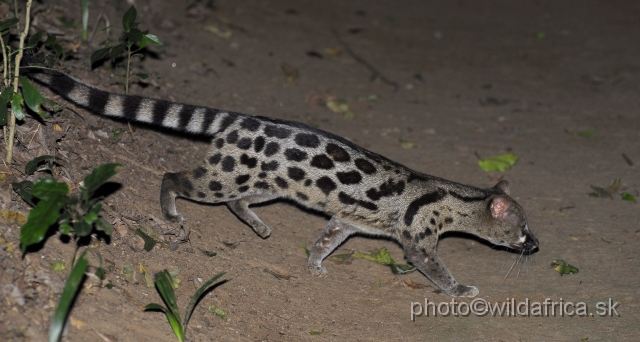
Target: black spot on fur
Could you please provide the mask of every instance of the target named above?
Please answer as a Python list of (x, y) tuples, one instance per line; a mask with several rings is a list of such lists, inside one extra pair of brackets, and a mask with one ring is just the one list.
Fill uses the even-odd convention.
[(221, 154), (219, 153), (216, 154), (210, 157), (209, 158), (208, 160), (211, 165), (216, 165), (220, 162), (221, 158)]
[(253, 142), (251, 138), (245, 137), (243, 138), (241, 138), (237, 143), (238, 148), (245, 150), (248, 150), (250, 147), (251, 149), (252, 142)]
[(206, 196), (206, 194), (202, 192), (197, 192), (197, 197), (200, 198), (205, 198)]
[(193, 175), (194, 179), (199, 179), (203, 177), (207, 173), (207, 169), (203, 167), (198, 167), (193, 171)]
[(378, 209), (377, 205), (371, 202), (356, 199), (343, 192), (338, 193), (338, 198), (341, 203), (349, 205), (357, 205), (373, 211)]
[(307, 159), (307, 153), (301, 150), (294, 148), (289, 148), (285, 150), (284, 154), (287, 160), (298, 162), (299, 162), (303, 161)]
[(402, 234), (406, 239), (411, 239), (411, 235), (409, 231), (408, 230), (404, 230)]
[(265, 150), (264, 151), (265, 156), (269, 157), (275, 154), (279, 151), (280, 147), (280, 146), (278, 143), (274, 142), (269, 142), (266, 146)]
[(311, 179), (307, 179), (306, 181), (305, 179), (304, 186), (306, 186), (307, 187), (312, 185), (312, 181)]
[(303, 180), (306, 174), (305, 171), (299, 168), (295, 167), (289, 167), (287, 171), (287, 174), (289, 178), (295, 181), (298, 181)]
[(257, 164), (257, 159), (253, 157), (250, 157), (246, 154), (242, 154), (240, 158), (240, 163), (247, 166), (247, 168), (251, 169), (255, 167)]
[(249, 188), (249, 186), (245, 186), (247, 185), (243, 186), (242, 186), (238, 188), (238, 190), (241, 194), (242, 193), (246, 192)]
[(267, 182), (261, 181), (254, 183), (254, 185), (252, 185), (256, 188), (263, 189), (269, 189), (270, 187), (270, 186)]
[(258, 136), (254, 141), (254, 150), (257, 154), (258, 153), (264, 148), (265, 142), (265, 138), (262, 136)]
[(247, 182), (250, 178), (250, 175), (248, 174), (243, 175), (237, 176), (235, 180), (236, 184), (240, 185)]
[(404, 216), (404, 221), (407, 226), (411, 225), (415, 216), (422, 207), (441, 200), (447, 193), (442, 189), (437, 189), (436, 191), (426, 194), (416, 199), (410, 203)]
[(439, 214), (439, 211), (435, 211), (434, 209), (433, 213), (435, 216), (439, 216), (440, 212)]
[(263, 179), (267, 177), (267, 173), (265, 172), (260, 172), (258, 175), (259, 178)]
[(371, 174), (375, 173), (377, 171), (374, 165), (365, 159), (359, 158), (355, 160), (355, 164), (357, 168), (366, 174), (370, 175)]
[(449, 217), (448, 217), (446, 218), (445, 219), (445, 223), (449, 224), (453, 223), (453, 218)]
[(350, 171), (348, 172), (340, 172), (336, 173), (336, 175), (338, 179), (341, 183), (346, 185), (351, 184), (357, 184), (361, 182), (362, 178), (361, 174), (357, 171)]
[(270, 161), (272, 162), (267, 162), (269, 163), (262, 162), (261, 166), (261, 170), (264, 171), (276, 171), (279, 165), (277, 161)]
[(337, 145), (332, 143), (328, 143), (326, 146), (326, 151), (327, 153), (334, 161), (339, 162), (347, 162), (350, 160), (350, 156), (345, 149)]
[(287, 189), (288, 187), (288, 183), (284, 179), (280, 177), (276, 177), (275, 179), (275, 183), (281, 188), (283, 189)]
[(232, 144), (237, 142), (239, 136), (237, 130), (235, 130), (231, 132), (226, 136), (226, 142)]
[(283, 127), (279, 127), (274, 125), (268, 124), (264, 127), (264, 132), (267, 137), (275, 137), (280, 139), (284, 139), (289, 137), (291, 135), (292, 131)]
[(217, 192), (215, 194), (214, 192), (214, 196), (217, 198), (221, 198), (225, 196), (221, 193)]
[(309, 199), (308, 196), (302, 193), (298, 192), (296, 192), (296, 197), (297, 197), (302, 200), (307, 201)]
[(215, 144), (216, 148), (220, 149), (224, 146), (224, 142), (225, 143), (223, 138), (218, 138), (217, 140), (216, 138)]
[(319, 146), (320, 142), (319, 137), (313, 134), (304, 133), (300, 133), (295, 136), (295, 137), (294, 141), (300, 146), (304, 147), (315, 148)]
[(322, 176), (324, 177), (319, 178), (315, 183), (318, 188), (326, 195), (328, 196), (331, 192), (337, 188), (337, 186), (333, 180), (326, 176)]
[(241, 127), (250, 131), (253, 132), (257, 131), (260, 125), (260, 121), (256, 119), (251, 117), (246, 117), (241, 123)]
[(321, 154), (322, 155), (317, 155), (313, 157), (310, 163), (310, 165), (320, 169), (323, 169), (328, 170), (333, 168), (334, 167), (334, 163), (333, 162), (327, 155)]
[(211, 191), (219, 191), (222, 189), (222, 185), (220, 182), (216, 181), (210, 181), (208, 186)]
[(383, 197), (393, 196), (394, 194), (398, 196), (402, 194), (404, 190), (405, 186), (404, 181), (393, 182), (393, 179), (388, 179), (387, 181), (380, 185), (379, 190), (371, 188), (366, 191), (366, 196), (372, 200), (376, 201)]
[(221, 164), (222, 168), (222, 171), (227, 172), (231, 172), (234, 170), (236, 162), (234, 158), (231, 156), (227, 156), (225, 157), (224, 157)]
[(435, 226), (436, 224), (436, 222), (434, 218), (431, 218), (430, 221), (431, 224)]
[(442, 229), (443, 224), (441, 223), (439, 223), (438, 228), (439, 230)]

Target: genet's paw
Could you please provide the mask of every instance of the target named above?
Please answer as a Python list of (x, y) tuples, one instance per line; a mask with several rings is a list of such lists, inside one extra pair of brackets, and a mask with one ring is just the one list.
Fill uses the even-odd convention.
[(312, 265), (308, 266), (308, 268), (309, 272), (314, 276), (325, 277), (327, 277), (328, 273), (328, 272), (325, 267), (321, 266), (315, 266)]
[(168, 222), (176, 224), (180, 224), (185, 222), (184, 218), (181, 214), (173, 215), (169, 215), (165, 214), (164, 217)]
[(448, 294), (451, 296), (456, 297), (475, 297), (479, 292), (479, 290), (474, 286), (457, 285), (456, 287), (450, 290)]

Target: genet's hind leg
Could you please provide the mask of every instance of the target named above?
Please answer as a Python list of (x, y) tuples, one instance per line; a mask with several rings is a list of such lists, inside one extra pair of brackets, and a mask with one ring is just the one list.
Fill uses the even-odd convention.
[(186, 172), (180, 173), (167, 173), (164, 175), (161, 187), (160, 201), (162, 214), (166, 220), (175, 223), (180, 223), (184, 221), (183, 216), (177, 212), (176, 203), (176, 197), (180, 196), (183, 197), (191, 197), (194, 187)]
[(322, 260), (326, 257), (336, 248), (350, 236), (359, 230), (352, 225), (335, 217), (333, 217), (329, 222), (312, 247), (308, 261), (308, 268), (312, 275), (321, 276), (326, 277), (328, 273), (325, 267), (322, 266)]
[(277, 198), (279, 196), (272, 194), (267, 195), (252, 195), (236, 200), (230, 201), (226, 203), (230, 210), (251, 227), (257, 234), (263, 238), (267, 238), (271, 232), (270, 228), (260, 220), (260, 219), (253, 211), (248, 208), (249, 205), (263, 202)]

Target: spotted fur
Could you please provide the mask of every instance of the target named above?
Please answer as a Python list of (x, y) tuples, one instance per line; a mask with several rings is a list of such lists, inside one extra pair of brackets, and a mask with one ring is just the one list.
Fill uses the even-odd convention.
[(538, 242), (529, 229), (523, 209), (510, 197), (507, 182), (503, 181), (488, 189), (481, 189), (422, 174), (365, 149), (341, 137), (295, 122), (133, 96), (113, 94), (86, 85), (60, 72), (35, 72), (28, 70), (28, 75), (74, 103), (100, 115), (155, 125), (191, 134), (210, 136), (213, 143), (203, 163), (191, 171), (164, 174), (160, 201), (163, 217), (173, 222), (182, 222), (183, 218), (177, 211), (175, 199), (181, 197), (207, 203), (226, 203), (233, 212), (263, 237), (269, 236), (270, 230), (248, 206), (277, 198), (287, 198), (307, 207), (327, 213), (332, 217), (327, 226), (311, 248), (308, 266), (313, 275), (327, 275), (321, 261), (352, 234), (357, 233), (391, 237), (403, 245), (407, 259), (446, 293), (452, 296), (474, 296), (479, 292), (475, 287), (459, 285), (435, 253), (438, 236), (447, 231), (461, 231), (474, 234), (491, 242), (518, 250), (531, 251), (538, 247)]

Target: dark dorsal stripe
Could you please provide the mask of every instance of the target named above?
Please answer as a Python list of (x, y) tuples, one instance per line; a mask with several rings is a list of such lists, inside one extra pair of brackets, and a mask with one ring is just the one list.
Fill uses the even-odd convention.
[(448, 191), (449, 194), (453, 197), (462, 201), (466, 203), (470, 202), (483, 201), (487, 200), (490, 196), (495, 195), (492, 193), (488, 193), (476, 196), (468, 196), (462, 195), (452, 191)]
[(410, 203), (404, 216), (404, 221), (407, 226), (411, 225), (415, 216), (422, 207), (439, 201), (448, 193), (444, 190), (439, 188), (435, 191), (424, 195), (416, 199)]

